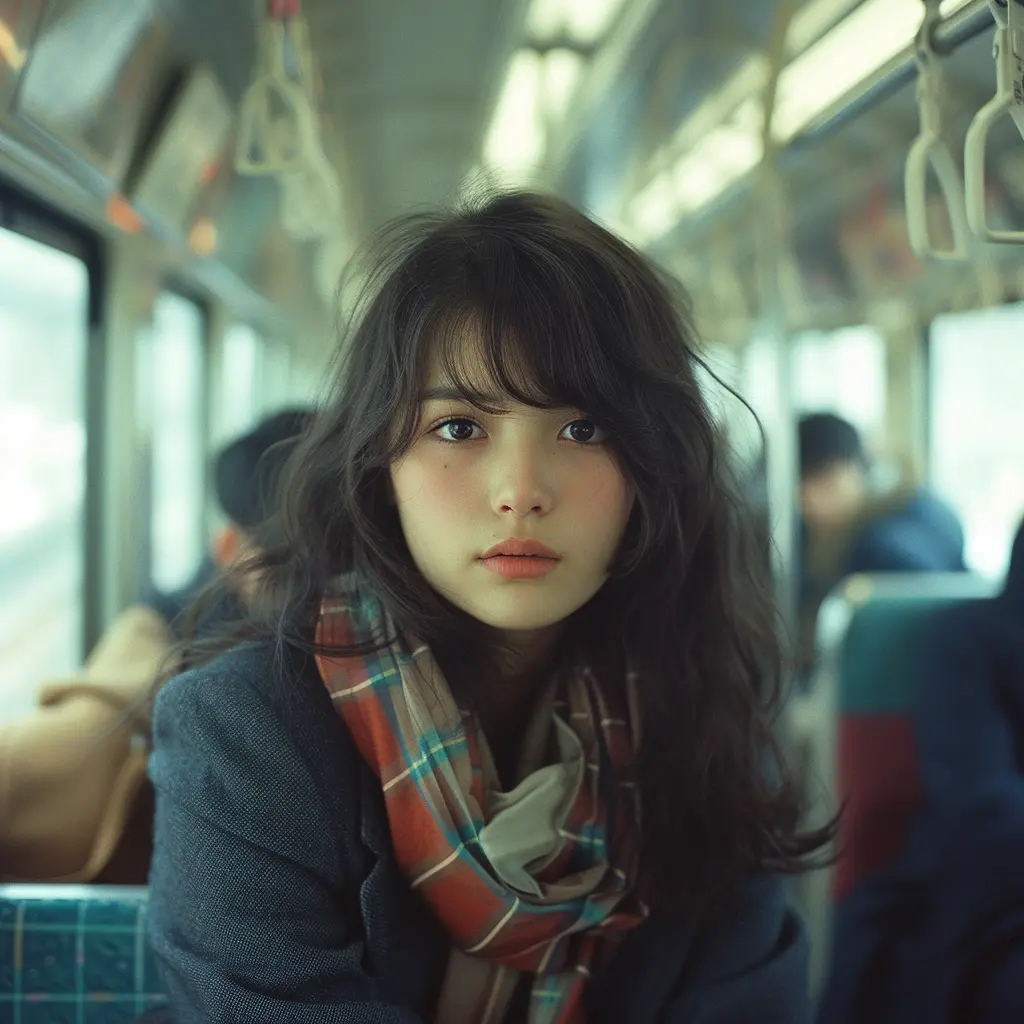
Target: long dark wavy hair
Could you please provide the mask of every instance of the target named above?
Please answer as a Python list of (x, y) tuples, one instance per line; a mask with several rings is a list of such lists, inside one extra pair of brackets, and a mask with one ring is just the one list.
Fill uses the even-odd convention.
[(412, 561), (390, 493), (389, 466), (417, 437), (421, 385), (428, 353), (438, 353), (451, 382), (480, 405), (479, 381), (467, 380), (459, 354), (467, 327), (479, 341), (491, 382), (512, 400), (536, 407), (575, 407), (602, 426), (637, 497), (617, 556), (602, 590), (570, 619), (572, 637), (613, 682), (627, 661), (639, 675), (642, 746), (639, 770), (643, 812), (642, 878), (657, 902), (696, 912), (758, 870), (799, 872), (834, 830), (801, 831), (801, 804), (773, 731), (784, 679), (777, 619), (763, 546), (757, 543), (730, 473), (729, 460), (695, 372), (699, 359), (687, 295), (637, 251), (559, 199), (516, 191), (495, 195), (453, 213), (419, 214), (395, 222), (378, 238), (357, 310), (342, 338), (333, 390), (286, 467), (278, 512), (259, 539), (260, 553), (240, 570), (261, 581), (246, 610), (211, 634), (185, 643), (179, 666), (200, 665), (239, 641), (271, 641), (279, 655), (290, 648), (312, 653), (319, 600), (334, 577), (352, 571), (379, 596), (398, 629), (430, 644), (453, 688), (469, 691), (493, 669), (494, 633), (432, 590)]

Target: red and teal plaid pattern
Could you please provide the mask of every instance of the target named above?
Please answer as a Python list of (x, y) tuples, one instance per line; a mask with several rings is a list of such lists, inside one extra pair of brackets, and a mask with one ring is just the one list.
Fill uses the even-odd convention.
[[(639, 850), (639, 796), (633, 773), (635, 733), (627, 701), (602, 691), (593, 675), (582, 668), (563, 681), (555, 710), (578, 737), (586, 760), (582, 781), (560, 828), (561, 846), (536, 880), (541, 886), (541, 898), (516, 891), (496, 877), (481, 848), (480, 834), (485, 825), (484, 775), (475, 719), (457, 709), (428, 648), (416, 645), (386, 648), (368, 656), (318, 657), (321, 676), (364, 759), (380, 778), (398, 864), (447, 929), (454, 946), (471, 955), (535, 975), (530, 1016), (532, 1024), (565, 1024), (582, 1020), (582, 991), (593, 964), (624, 933), (647, 914), (635, 891)], [(317, 633), (318, 645), (332, 649), (395, 633), (377, 597), (353, 586), (323, 602)]]
[(143, 1012), (168, 1004), (145, 932), (146, 890), (111, 887), (40, 885), (0, 886), (0, 1022), (15, 1024), (110, 1024), (133, 1021)]

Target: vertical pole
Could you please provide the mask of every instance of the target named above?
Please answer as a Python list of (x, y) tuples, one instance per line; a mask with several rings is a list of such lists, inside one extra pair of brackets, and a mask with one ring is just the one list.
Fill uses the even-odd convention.
[(144, 407), (152, 401), (139, 390), (153, 387), (151, 380), (144, 376), (140, 352), (140, 338), (150, 320), (159, 271), (147, 239), (123, 235), (111, 246), (106, 276), (104, 357), (100, 365), (105, 378), (101, 441), (103, 454), (100, 484), (101, 507), (100, 536), (101, 583), (99, 613), (92, 626), (101, 633), (125, 606), (137, 600), (145, 583), (150, 524), (147, 520), (147, 504), (140, 496), (148, 493), (150, 430)]
[(796, 435), (794, 428), (787, 310), (791, 304), (796, 277), (792, 266), (785, 223), (783, 190), (778, 168), (778, 154), (772, 124), (778, 80), (786, 61), (788, 29), (796, 6), (795, 0), (778, 0), (768, 44), (769, 73), (765, 88), (762, 139), (763, 154), (758, 181), (758, 237), (757, 270), (761, 308), (760, 331), (763, 343), (771, 347), (774, 382), (771, 421), (764, 424), (768, 442), (767, 449), (768, 495), (774, 545), (774, 573), (779, 612), (786, 632), (796, 637), (798, 608), (796, 566), (797, 520), (795, 502), (797, 475)]

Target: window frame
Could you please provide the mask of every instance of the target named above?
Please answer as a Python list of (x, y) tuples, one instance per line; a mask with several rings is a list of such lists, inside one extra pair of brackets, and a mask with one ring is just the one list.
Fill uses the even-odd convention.
[(86, 344), (83, 406), (86, 440), (81, 536), (83, 563), (81, 605), (83, 618), (81, 624), (82, 649), (78, 657), (83, 661), (101, 635), (102, 573), (102, 536), (103, 412), (106, 396), (105, 349), (103, 331), (106, 315), (107, 248), (104, 239), (95, 231), (27, 193), (0, 177), (0, 227), (82, 261), (87, 275)]

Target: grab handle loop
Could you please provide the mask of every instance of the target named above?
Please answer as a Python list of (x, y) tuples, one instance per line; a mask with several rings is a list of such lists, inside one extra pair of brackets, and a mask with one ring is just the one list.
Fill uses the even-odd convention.
[(965, 175), (967, 219), (972, 232), (983, 241), (1004, 244), (1024, 244), (1024, 230), (1001, 230), (989, 226), (986, 204), (986, 172), (988, 139), (993, 126), (1007, 114), (1011, 116), (1024, 138), (1024, 0), (989, 0), (989, 5), (997, 22), (993, 50), (996, 67), (997, 89), (995, 96), (977, 113), (970, 126), (965, 143)]
[[(234, 165), (240, 173), (250, 175), (274, 175), (300, 170), (318, 147), (318, 129), (312, 85), (308, 30), (301, 18), (284, 19), (273, 17), (266, 19), (261, 28), (260, 59), (256, 74), (242, 101)], [(294, 74), (290, 71), (289, 64), (294, 65)]]
[(327, 237), (338, 232), (341, 225), (341, 195), (336, 173), (322, 150), (318, 148), (316, 157), (300, 170), (281, 176), (281, 221), (286, 231), (293, 237), (301, 241)]
[[(937, 262), (963, 262), (969, 259), (969, 235), (964, 188), (957, 164), (943, 138), (942, 112), (943, 90), (942, 72), (933, 45), (934, 30), (941, 19), (940, 0), (925, 0), (925, 15), (917, 35), (915, 48), (918, 76), (916, 93), (920, 120), (920, 131), (909, 152), (905, 168), (905, 190), (908, 233), (911, 246), (920, 259)], [(930, 171), (934, 173), (952, 231), (952, 246), (941, 249), (933, 239), (928, 211), (928, 179)]]

